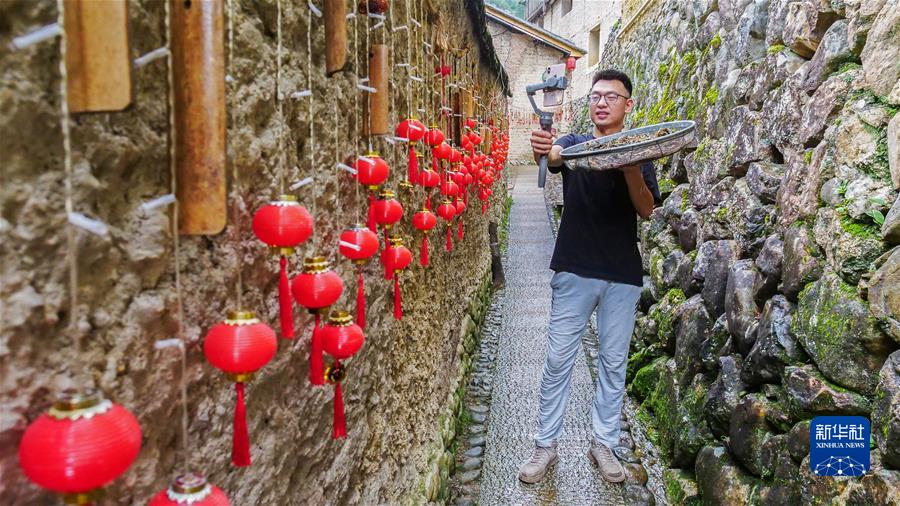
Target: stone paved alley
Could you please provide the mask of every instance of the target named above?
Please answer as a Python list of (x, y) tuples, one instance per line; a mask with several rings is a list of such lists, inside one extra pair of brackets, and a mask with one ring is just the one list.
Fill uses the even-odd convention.
[(542, 192), (536, 185), (536, 166), (519, 167), (514, 177), (513, 204), (509, 220), (509, 252), (504, 265), (507, 283), (490, 408), (482, 473), (480, 504), (621, 504), (623, 500), (622, 486), (607, 485), (585, 455), (591, 439), (589, 410), (593, 391), (593, 384), (585, 355), (579, 355), (575, 368), (571, 395), (565, 421), (565, 432), (559, 444), (559, 461), (540, 484), (528, 485), (519, 482), (516, 475), (519, 464), (528, 456), (532, 446), (550, 306), (550, 271), (547, 267), (553, 250), (554, 240)]

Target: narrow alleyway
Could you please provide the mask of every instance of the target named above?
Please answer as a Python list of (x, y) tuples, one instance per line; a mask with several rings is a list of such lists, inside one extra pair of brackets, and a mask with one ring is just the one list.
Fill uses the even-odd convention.
[(507, 284), (489, 418), (482, 475), (480, 504), (623, 504), (622, 486), (607, 485), (585, 456), (591, 437), (589, 412), (593, 386), (585, 355), (579, 355), (575, 368), (571, 395), (565, 421), (565, 432), (559, 444), (559, 460), (541, 484), (527, 485), (517, 481), (517, 467), (531, 452), (535, 424), (551, 297), (549, 263), (554, 241), (542, 193), (536, 185), (536, 166), (519, 167), (514, 177), (513, 204), (509, 220), (509, 248), (505, 269)]

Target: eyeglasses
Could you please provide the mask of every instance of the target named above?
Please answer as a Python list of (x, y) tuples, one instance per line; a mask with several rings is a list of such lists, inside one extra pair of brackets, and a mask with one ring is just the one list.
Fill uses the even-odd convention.
[(628, 99), (631, 97), (627, 97), (614, 92), (610, 92), (602, 95), (596, 94), (592, 94), (588, 96), (589, 103), (593, 105), (594, 104), (598, 104), (600, 100), (605, 98), (607, 104), (612, 105), (617, 103), (620, 98)]

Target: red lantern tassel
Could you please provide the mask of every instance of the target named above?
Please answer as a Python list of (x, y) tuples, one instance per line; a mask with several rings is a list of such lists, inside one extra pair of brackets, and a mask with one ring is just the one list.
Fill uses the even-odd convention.
[(420, 254), (420, 265), (426, 268), (429, 264), (429, 258), (428, 245), (427, 234), (423, 234), (422, 244)]
[(244, 389), (244, 382), (235, 382), (235, 388), (237, 395), (237, 400), (234, 413), (233, 432), (232, 462), (235, 467), (245, 467), (251, 465), (251, 460), (249, 442), (249, 436), (246, 419), (246, 413)]
[(374, 206), (373, 206), (375, 198), (374, 196), (374, 192), (370, 191), (368, 199), (368, 205), (367, 226), (371, 231), (377, 234), (374, 211)]
[[(434, 154), (434, 149), (432, 149), (432, 168), (435, 172), (439, 172), (439, 164), (438, 159)], [(443, 180), (443, 177), (441, 177), (441, 180)]]
[(279, 296), (280, 314), (280, 319), (282, 338), (291, 339), (295, 337), (293, 325), (292, 300), (290, 290), (290, 285), (286, 270), (287, 260), (285, 256), (281, 256), (280, 261)]
[(399, 272), (394, 277), (394, 319), (401, 320), (403, 316), (402, 304), (400, 288), (399, 277)]
[(446, 239), (446, 243), (445, 247), (448, 252), (452, 250), (452, 231), (451, 226), (448, 222), (447, 229)]
[(459, 219), (458, 224), (458, 235), (457, 233), (458, 240), (462, 240), (464, 236), (464, 227), (462, 219)]
[(324, 377), (323, 352), (321, 340), (319, 336), (320, 316), (316, 311), (310, 354), (310, 365), (309, 378), (312, 385), (325, 385)]
[(464, 203), (467, 208), (468, 206), (469, 196), (468, 198), (469, 192), (467, 187), (464, 191)]
[(365, 314), (366, 302), (364, 288), (364, 280), (361, 267), (358, 271), (357, 296), (356, 302), (357, 306), (357, 324), (361, 327), (365, 328)]
[(485, 215), (486, 209), (487, 204), (485, 202), (482, 206), (481, 210), (481, 214), (484, 215)]
[(347, 437), (342, 390), (340, 381), (335, 383), (334, 402), (333, 427), (332, 439), (343, 439)]
[(418, 161), (412, 143), (410, 143), (408, 158), (408, 179), (410, 183), (415, 183), (418, 179)]
[(429, 189), (427, 193), (425, 204), (425, 208), (430, 211), (432, 210), (431, 197), (431, 190)]

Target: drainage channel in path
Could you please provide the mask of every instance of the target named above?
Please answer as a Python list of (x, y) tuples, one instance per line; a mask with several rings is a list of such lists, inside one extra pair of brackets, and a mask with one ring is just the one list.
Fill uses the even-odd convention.
[[(654, 504), (656, 497), (646, 489), (647, 474), (637, 461), (630, 433), (623, 431), (621, 456), (636, 462), (629, 464), (630, 478), (626, 484), (609, 484), (589, 462), (586, 454), (591, 442), (590, 410), (594, 389), (588, 354), (580, 354), (573, 370), (572, 388), (564, 422), (564, 433), (559, 442), (559, 460), (540, 484), (528, 485), (517, 480), (518, 467), (532, 452), (541, 375), (546, 351), (546, 336), (551, 299), (549, 262), (554, 243), (554, 233), (541, 190), (536, 187), (536, 166), (515, 168), (512, 209), (509, 217), (508, 250), (504, 258), (506, 288), (497, 292), (488, 314), (483, 337), (466, 395), (469, 425), (460, 435), (453, 486), (453, 501), (457, 504), (592, 504)], [(591, 346), (590, 337), (585, 337), (585, 346)]]

